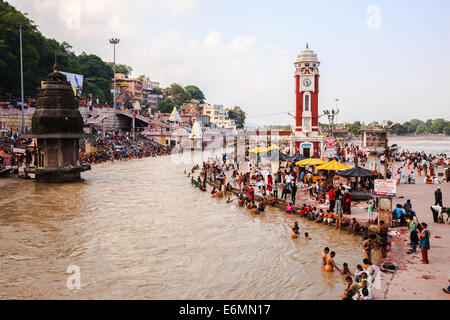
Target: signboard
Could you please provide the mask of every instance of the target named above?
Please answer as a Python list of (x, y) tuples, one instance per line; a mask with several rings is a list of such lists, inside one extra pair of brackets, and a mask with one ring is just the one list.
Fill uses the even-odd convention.
[(85, 151), (86, 153), (90, 153), (91, 151), (91, 144), (90, 143), (86, 143), (85, 147)]
[(13, 153), (19, 153), (24, 154), (27, 152), (23, 149), (19, 148), (13, 148)]
[(325, 154), (326, 158), (335, 158), (336, 156), (336, 152), (335, 148), (328, 148), (325, 150)]
[(382, 180), (378, 179), (374, 181), (374, 193), (375, 195), (384, 196), (388, 196), (395, 197), (396, 195), (396, 182), (393, 180)]
[(335, 146), (335, 139), (332, 137), (326, 137), (325, 140), (325, 144), (326, 148), (334, 148)]
[(74, 91), (75, 96), (81, 96), (81, 92), (83, 88), (83, 75), (76, 74), (64, 72), (60, 72), (65, 75), (67, 79), (70, 83)]

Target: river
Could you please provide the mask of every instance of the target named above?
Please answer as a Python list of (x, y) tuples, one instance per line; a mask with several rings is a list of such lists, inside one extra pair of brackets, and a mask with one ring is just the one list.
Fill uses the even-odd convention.
[[(288, 216), (276, 209), (268, 209), (260, 216), (252, 216), (246, 209), (214, 199), (192, 187), (182, 171), (190, 165), (174, 163), (170, 157), (160, 157), (94, 165), (92, 170), (83, 174), (84, 181), (72, 184), (38, 184), (33, 181), (14, 178), (0, 179), (0, 244), (1, 262), (0, 299), (340, 299), (345, 289), (344, 277), (336, 273), (323, 272), (320, 260), (321, 252), (326, 245), (337, 253), (335, 259), (338, 265), (347, 262), (353, 272), (362, 260), (361, 238), (300, 219), (300, 232), (310, 232), (311, 241), (290, 238), (291, 226), (299, 217)], [(69, 290), (66, 284), (69, 274), (65, 272), (70, 265), (80, 267), (81, 289)]]

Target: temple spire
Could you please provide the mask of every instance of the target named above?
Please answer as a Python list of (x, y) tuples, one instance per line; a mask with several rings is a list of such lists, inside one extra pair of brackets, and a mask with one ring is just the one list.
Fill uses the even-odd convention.
[(56, 51), (54, 55), (55, 59), (55, 62), (53, 67), (53, 71), (56, 72), (58, 72), (59, 66), (58, 68), (57, 59)]
[(309, 49), (308, 42), (306, 44), (306, 49)]

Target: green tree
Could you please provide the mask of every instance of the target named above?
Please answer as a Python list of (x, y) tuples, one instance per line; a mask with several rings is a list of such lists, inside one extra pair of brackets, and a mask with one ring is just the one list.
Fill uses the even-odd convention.
[(161, 89), (159, 88), (153, 88), (150, 92), (153, 94), (163, 95), (163, 93)]
[(426, 131), (426, 127), (425, 123), (422, 122), (422, 123), (417, 126), (415, 133), (420, 134), (425, 133)]
[(246, 115), (246, 113), (238, 106), (234, 106), (234, 108), (228, 110), (229, 118), (234, 120), (238, 129), (243, 129), (245, 125)]
[[(121, 73), (123, 74), (128, 78), (133, 70), (133, 68), (124, 64), (117, 64), (116, 62), (116, 73)], [(113, 72), (114, 68), (114, 62), (107, 62), (107, 64), (111, 69)]]
[(400, 123), (396, 123), (391, 129), (390, 132), (399, 135), (403, 135), (407, 133), (407, 129), (401, 124)]
[(349, 131), (351, 133), (354, 135), (359, 135), (361, 132), (361, 122), (359, 121), (355, 121), (355, 122), (348, 124), (346, 124), (346, 127)]
[(102, 102), (108, 102), (112, 101), (110, 91), (113, 72), (110, 66), (97, 56), (84, 53), (78, 56), (73, 52), (71, 45), (66, 42), (59, 43), (55, 40), (44, 37), (38, 30), (33, 21), (4, 1), (0, 0), (0, 75), (0, 96), (4, 96), (8, 93), (12, 93), (15, 97), (20, 97), (20, 57), (19, 30), (14, 26), (22, 24), (24, 81), (24, 90), (25, 96), (36, 96), (41, 83), (52, 70), (56, 57), (60, 71), (84, 75), (83, 95), (91, 93)]
[(205, 100), (205, 97), (202, 91), (197, 87), (192, 85), (187, 85), (189, 86), (184, 87), (184, 89), (188, 95), (190, 99), (193, 99), (201, 101), (201, 102)]
[(446, 135), (450, 135), (450, 121), (446, 121), (445, 127), (444, 128), (444, 132)]
[(174, 103), (171, 99), (165, 98), (166, 99), (162, 99), (158, 104), (158, 111), (162, 113), (171, 113), (174, 107), (176, 107), (176, 103)]
[(432, 123), (432, 125), (428, 128), (428, 132), (434, 134), (444, 133), (444, 127), (445, 129), (446, 124), (444, 119), (435, 119)]
[(189, 100), (189, 96), (187, 92), (185, 91), (183, 87), (178, 84), (174, 83), (170, 86), (169, 91), (170, 95), (177, 106), (181, 106), (182, 104), (188, 100)]

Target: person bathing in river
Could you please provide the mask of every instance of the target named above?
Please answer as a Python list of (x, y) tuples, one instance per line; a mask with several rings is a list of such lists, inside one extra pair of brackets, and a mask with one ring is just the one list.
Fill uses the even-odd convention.
[(306, 232), (305, 231), (304, 238), (306, 240), (311, 240), (311, 237), (308, 236), (310, 235)]
[(216, 194), (215, 196), (216, 192), (217, 192), (215, 187), (214, 186), (211, 192), (211, 198), (215, 198)]
[(362, 247), (364, 251), (364, 256), (371, 264), (371, 251), (374, 245), (376, 237), (374, 234), (372, 234), (362, 243)]
[(337, 229), (341, 230), (342, 224), (344, 222), (344, 218), (342, 213), (340, 213), (336, 218), (335, 229)]
[(263, 200), (259, 202), (258, 207), (258, 211), (260, 212), (264, 212), (266, 204), (264, 200)]
[(325, 270), (328, 272), (333, 272), (335, 267), (340, 273), (340, 270), (335, 263), (333, 259), (335, 256), (335, 252), (333, 251), (332, 250), (330, 254), (326, 259), (326, 265)]
[(340, 272), (343, 275), (349, 275), (353, 276), (353, 275), (350, 271), (347, 263), (345, 263), (344, 262), (343, 267)]
[(295, 213), (294, 206), (291, 202), (287, 207), (286, 209), (286, 213), (292, 214)]
[(294, 224), (293, 229), (297, 230), (298, 232), (299, 230), (299, 226), (297, 220)]
[(258, 209), (258, 208), (254, 202), (251, 204), (251, 206), (250, 210), (252, 214), (258, 214), (260, 213)]
[(327, 247), (325, 247), (323, 252), (322, 253), (321, 258), (322, 262), (322, 266), (323, 264), (325, 267), (326, 263), (326, 260), (329, 252), (329, 248)]
[(298, 229), (292, 228), (291, 238), (293, 239), (297, 239), (299, 234), (299, 233)]
[(353, 218), (349, 227), (349, 229), (348, 234), (352, 233), (352, 232), (356, 234), (360, 227), (360, 226), (356, 219), (354, 218)]
[(275, 198), (271, 193), (268, 198), (268, 204), (273, 207), (273, 205), (274, 207), (276, 203), (276, 199)]

